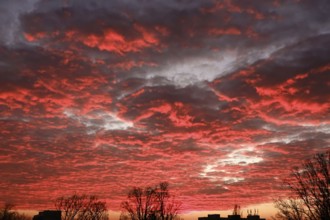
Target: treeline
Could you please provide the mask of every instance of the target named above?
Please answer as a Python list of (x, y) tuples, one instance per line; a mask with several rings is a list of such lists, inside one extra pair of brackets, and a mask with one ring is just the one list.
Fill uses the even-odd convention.
[(56, 199), (55, 204), (55, 209), (62, 211), (62, 215), (61, 219), (64, 220), (108, 220), (108, 212), (107, 206), (105, 201), (99, 200), (96, 196), (92, 195), (91, 196), (87, 195), (81, 195), (76, 194), (66, 197), (60, 197)]
[[(177, 218), (181, 205), (170, 193), (169, 188), (169, 184), (166, 182), (162, 182), (155, 186), (148, 186), (144, 188), (138, 187), (134, 187), (128, 192), (127, 199), (121, 203), (122, 212), (120, 216), (120, 220), (173, 220)], [(61, 211), (61, 220), (108, 220), (109, 218), (106, 201), (100, 200), (96, 195), (77, 194), (73, 194), (75, 195), (58, 197), (54, 203), (55, 209)], [(31, 220), (32, 218), (13, 210), (13, 206), (6, 203), (0, 214), (0, 220)]]
[(32, 219), (28, 216), (24, 214), (22, 214), (14, 210), (13, 211), (14, 205), (12, 204), (6, 203), (0, 210), (0, 220), (28, 220)]

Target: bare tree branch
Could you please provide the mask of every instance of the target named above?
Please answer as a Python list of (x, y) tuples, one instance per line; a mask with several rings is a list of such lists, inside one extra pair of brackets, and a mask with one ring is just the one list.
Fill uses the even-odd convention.
[(282, 199), (279, 199), (274, 203), (279, 210), (277, 217), (281, 219), (294, 220), (298, 219), (317, 220), (330, 220), (330, 150), (325, 153), (323, 154), (318, 154), (311, 160), (306, 161), (301, 168), (296, 168), (293, 170), (291, 178), (286, 180), (285, 185), (289, 188), (293, 195), (286, 200)]
[(62, 211), (62, 220), (107, 220), (108, 218), (106, 203), (101, 201), (95, 196), (79, 195), (75, 194), (68, 197), (60, 197), (56, 199), (55, 204), (56, 209)]
[(167, 182), (163, 182), (158, 185), (154, 187), (138, 188), (136, 187), (129, 191), (127, 201), (123, 201), (121, 205), (124, 211), (121, 215), (120, 219), (143, 220), (173, 220), (177, 216), (181, 206), (181, 203), (177, 202), (169, 193), (169, 185)]

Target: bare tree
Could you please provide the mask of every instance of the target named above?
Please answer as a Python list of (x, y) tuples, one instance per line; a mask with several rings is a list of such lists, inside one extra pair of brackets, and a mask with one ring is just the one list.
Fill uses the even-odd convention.
[(13, 219), (14, 212), (12, 210), (14, 206), (13, 204), (6, 203), (5, 205), (4, 203), (4, 207), (1, 209), (0, 214), (0, 219), (3, 220), (9, 220)]
[(62, 212), (62, 220), (74, 220), (78, 214), (78, 213), (82, 211), (83, 207), (83, 202), (86, 198), (88, 196), (84, 195), (80, 195), (74, 194), (74, 195), (67, 197), (60, 197), (55, 200), (55, 206), (57, 210), (61, 210)]
[(124, 211), (119, 219), (142, 220), (173, 220), (178, 214), (179, 209), (181, 204), (174, 199), (169, 193), (169, 183), (163, 182), (158, 185), (154, 187), (148, 187), (144, 188), (135, 187), (129, 191), (127, 201), (122, 202), (122, 207)]
[(154, 198), (155, 193), (155, 189), (151, 187), (148, 187), (144, 189), (138, 187), (134, 187), (133, 189), (129, 191), (128, 196), (128, 200), (122, 203), (122, 208), (127, 211), (128, 214), (131, 220), (145, 220), (150, 219), (155, 209), (155, 196)]
[(288, 198), (286, 199), (280, 198), (276, 200), (275, 201), (275, 207), (279, 210), (275, 217), (278, 219), (289, 220), (301, 220), (305, 219), (303, 213), (303, 204), (299, 199), (293, 198)]
[(330, 220), (330, 151), (325, 152), (327, 153), (318, 154), (311, 160), (306, 161), (301, 168), (296, 168), (293, 170), (291, 178), (287, 179), (285, 184), (289, 189), (293, 195), (288, 200), (278, 199), (275, 204), (279, 210), (278, 217), (284, 219), (288, 219), (326, 220)]
[(157, 205), (158, 205), (157, 210), (159, 218), (159, 219), (164, 220), (172, 220), (177, 216), (181, 206), (181, 203), (177, 201), (172, 197), (171, 196), (169, 192), (169, 184), (166, 182), (161, 182), (156, 188), (155, 192)]
[(95, 196), (79, 195), (75, 194), (68, 197), (60, 197), (55, 200), (55, 205), (56, 209), (62, 211), (62, 220), (107, 220), (108, 218), (106, 202), (101, 201)]
[(0, 210), (0, 220), (26, 220), (30, 219), (29, 217), (23, 214), (17, 212), (12, 209), (16, 206), (14, 205), (9, 203), (5, 203), (3, 208), (1, 209)]
[(96, 196), (90, 196), (84, 203), (83, 209), (78, 215), (78, 220), (104, 220), (108, 219), (107, 209), (106, 206), (106, 202), (101, 201), (100, 202)]

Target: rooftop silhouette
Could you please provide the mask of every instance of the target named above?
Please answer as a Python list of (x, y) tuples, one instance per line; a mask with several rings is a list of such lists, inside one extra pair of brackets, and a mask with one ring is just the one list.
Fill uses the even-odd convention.
[(252, 215), (253, 214), (249, 214), (246, 218), (243, 217), (239, 214), (228, 215), (228, 217), (221, 217), (220, 214), (210, 214), (206, 217), (198, 217), (198, 220), (267, 220), (264, 218), (260, 218), (260, 216), (256, 214)]
[(34, 216), (33, 219), (34, 220), (61, 220), (61, 211), (55, 210), (47, 210), (39, 212), (39, 214)]

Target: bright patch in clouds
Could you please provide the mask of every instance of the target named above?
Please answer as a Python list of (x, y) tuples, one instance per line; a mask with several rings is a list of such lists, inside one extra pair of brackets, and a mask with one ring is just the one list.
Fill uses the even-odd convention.
[(261, 162), (263, 160), (262, 157), (257, 156), (256, 154), (256, 150), (253, 148), (245, 148), (237, 150), (236, 150), (229, 154), (226, 158), (217, 161), (219, 162), (216, 162), (222, 165), (236, 165), (245, 166), (247, 165)]
[(215, 53), (212, 57), (208, 56), (200, 57), (186, 58), (182, 60), (176, 60), (168, 63), (160, 70), (152, 71), (147, 74), (147, 78), (152, 78), (156, 76), (161, 76), (166, 78), (170, 82), (179, 87), (183, 87), (191, 85), (205, 81), (211, 81), (218, 77), (222, 76), (226, 74), (236, 68), (235, 64), (237, 59), (237, 53), (225, 52), (227, 53)]
[(103, 130), (126, 130), (133, 127), (134, 125), (132, 122), (126, 121), (118, 117), (114, 114), (109, 112), (101, 111), (94, 112), (88, 113), (84, 115), (80, 115), (79, 112), (72, 110), (67, 110), (63, 113), (68, 117), (78, 121), (84, 125), (88, 128), (88, 133), (95, 133), (96, 131)]

